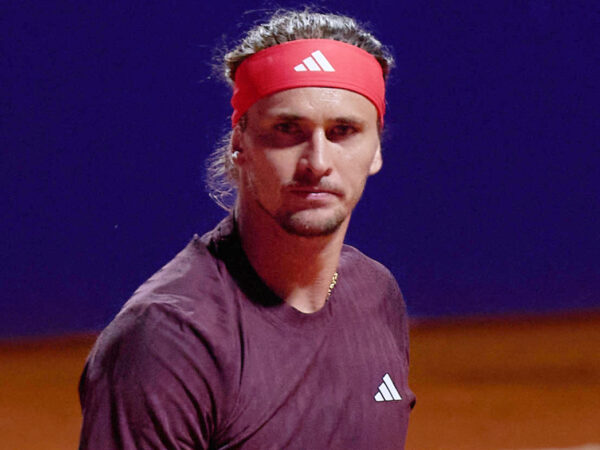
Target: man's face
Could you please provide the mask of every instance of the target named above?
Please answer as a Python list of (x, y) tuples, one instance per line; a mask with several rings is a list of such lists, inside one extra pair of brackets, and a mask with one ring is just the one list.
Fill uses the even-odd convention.
[(239, 174), (239, 199), (242, 213), (265, 215), (271, 218), (291, 234), (303, 236), (321, 236), (331, 234), (349, 220), (351, 213), (361, 196), (368, 176), (377, 172), (382, 165), (376, 110), (373, 104), (362, 95), (343, 89), (309, 87), (292, 89), (273, 94), (258, 101), (247, 111), (245, 127), (234, 130), (233, 146), (240, 149), (238, 160)]

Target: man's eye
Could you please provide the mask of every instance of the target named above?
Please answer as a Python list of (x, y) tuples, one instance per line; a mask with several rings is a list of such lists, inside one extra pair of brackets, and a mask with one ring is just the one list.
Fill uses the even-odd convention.
[(275, 124), (274, 129), (279, 132), (281, 133), (288, 134), (297, 134), (301, 132), (301, 129), (299, 125), (295, 123), (291, 122), (281, 122), (283, 123), (279, 123)]
[(358, 131), (356, 127), (349, 125), (337, 125), (328, 130), (327, 136), (329, 140), (334, 140), (339, 139), (350, 136)]

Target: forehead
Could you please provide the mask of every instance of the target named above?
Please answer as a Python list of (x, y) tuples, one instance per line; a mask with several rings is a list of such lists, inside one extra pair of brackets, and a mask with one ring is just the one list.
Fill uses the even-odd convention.
[(259, 119), (264, 119), (284, 116), (317, 121), (328, 120), (339, 118), (350, 118), (366, 122), (377, 123), (377, 111), (374, 105), (365, 97), (357, 93), (343, 89), (318, 87), (302, 87), (282, 91), (272, 94), (259, 100), (248, 110), (249, 116), (254, 116)]

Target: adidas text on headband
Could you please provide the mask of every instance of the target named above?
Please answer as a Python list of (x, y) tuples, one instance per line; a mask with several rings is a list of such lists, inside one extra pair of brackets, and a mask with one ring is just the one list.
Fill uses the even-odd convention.
[(244, 60), (236, 71), (233, 95), (231, 101), (233, 107), (232, 126), (236, 125), (239, 120), (254, 103), (264, 97), (283, 90), (302, 87), (327, 87), (345, 89), (361, 94), (375, 105), (382, 126), (385, 109), (385, 84), (381, 67), (377, 60), (369, 53), (353, 45), (330, 39), (307, 39), (286, 42), (260, 51)]

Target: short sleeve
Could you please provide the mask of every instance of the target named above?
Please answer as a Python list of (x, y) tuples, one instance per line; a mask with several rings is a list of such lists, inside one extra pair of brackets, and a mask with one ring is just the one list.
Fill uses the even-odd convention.
[(147, 306), (141, 311), (123, 311), (100, 336), (87, 361), (79, 386), (83, 418), (80, 443), (80, 449), (126, 449), (159, 448), (171, 449), (208, 448), (215, 428), (216, 412), (215, 404), (221, 394), (220, 373), (210, 342), (197, 330), (187, 324), (168, 306)]

